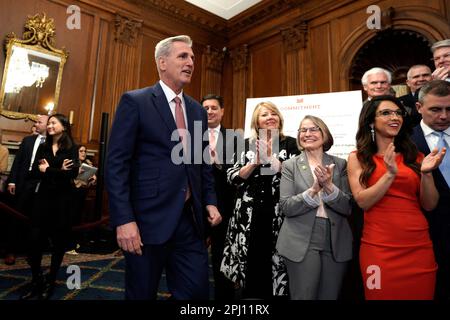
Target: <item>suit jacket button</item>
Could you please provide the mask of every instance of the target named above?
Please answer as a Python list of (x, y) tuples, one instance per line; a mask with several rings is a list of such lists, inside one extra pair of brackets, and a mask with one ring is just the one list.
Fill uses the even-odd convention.
[(335, 222), (332, 222), (331, 225), (334, 226), (335, 226)]

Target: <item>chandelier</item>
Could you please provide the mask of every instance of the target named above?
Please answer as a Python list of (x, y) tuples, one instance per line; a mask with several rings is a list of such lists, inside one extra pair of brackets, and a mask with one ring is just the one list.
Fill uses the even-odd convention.
[(19, 93), (23, 87), (29, 87), (34, 84), (39, 88), (42, 88), (42, 86), (49, 74), (49, 68), (47, 65), (35, 62), (31, 62), (31, 67), (28, 57), (28, 53), (26, 49), (19, 47), (15, 47), (10, 59), (7, 78), (7, 82), (5, 86), (5, 93)]

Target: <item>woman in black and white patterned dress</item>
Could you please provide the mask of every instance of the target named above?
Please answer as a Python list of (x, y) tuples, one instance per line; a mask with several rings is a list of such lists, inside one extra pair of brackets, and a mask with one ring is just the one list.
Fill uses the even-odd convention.
[(272, 102), (261, 102), (256, 106), (252, 116), (251, 127), (252, 134), (251, 138), (245, 140), (245, 150), (239, 154), (233, 167), (227, 170), (228, 181), (237, 187), (237, 197), (233, 215), (230, 220), (226, 238), (221, 270), (227, 277), (235, 283), (237, 288), (243, 289), (241, 298), (248, 299), (268, 299), (278, 296), (288, 296), (287, 277), (284, 264), (275, 250), (275, 246), (279, 230), (283, 220), (279, 210), (279, 191), (281, 162), (300, 153), (298, 149), (294, 138), (283, 135), (283, 118), (277, 107)]

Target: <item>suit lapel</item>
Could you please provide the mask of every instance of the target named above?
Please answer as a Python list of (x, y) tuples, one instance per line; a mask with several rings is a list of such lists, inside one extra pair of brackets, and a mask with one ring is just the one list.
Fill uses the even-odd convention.
[(185, 107), (187, 122), (186, 127), (187, 125), (187, 129), (191, 134), (193, 133), (192, 129), (193, 123), (193, 107), (190, 100), (183, 94), (184, 104), (185, 102)]
[(309, 165), (306, 153), (303, 152), (298, 156), (297, 161), (297, 167), (301, 177), (304, 181), (307, 186), (311, 186), (313, 184), (314, 180), (311, 169)]
[(168, 128), (170, 132), (172, 132), (177, 129), (175, 121), (166, 97), (159, 83), (152, 88), (154, 89), (151, 97), (153, 105), (155, 106), (155, 108)]
[(325, 166), (333, 164), (334, 162), (332, 157), (325, 153), (323, 155), (322, 162), (323, 166)]
[[(426, 141), (422, 128), (420, 126), (416, 126), (413, 130), (413, 139), (416, 144), (416, 145), (420, 152), (422, 152), (425, 156), (429, 154), (431, 152)], [(445, 186), (447, 185), (446, 181), (440, 169), (437, 169), (432, 172), (434, 172), (435, 182), (437, 184), (441, 183), (444, 187)]]
[(419, 124), (419, 126), (416, 127), (415, 126), (413, 135), (415, 139), (414, 139), (419, 150), (420, 151), (426, 155), (430, 153), (430, 150), (427, 143), (422, 129)]

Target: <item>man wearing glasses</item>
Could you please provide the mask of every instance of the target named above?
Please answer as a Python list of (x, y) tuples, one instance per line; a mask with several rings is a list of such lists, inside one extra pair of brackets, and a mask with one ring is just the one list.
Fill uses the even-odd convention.
[(432, 74), (433, 80), (445, 80), (450, 82), (450, 39), (446, 39), (441, 41), (434, 43), (431, 49), (433, 55), (433, 59), (436, 69)]

